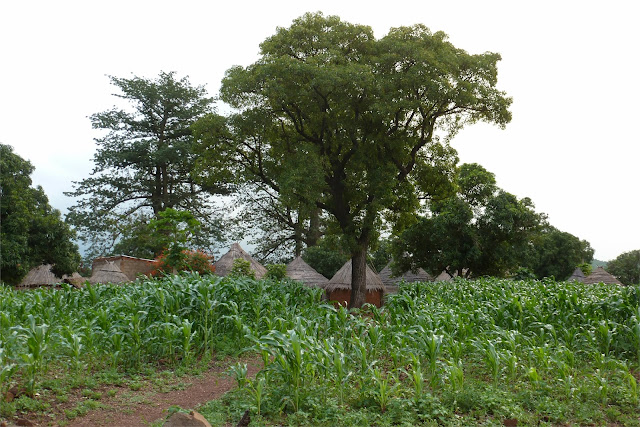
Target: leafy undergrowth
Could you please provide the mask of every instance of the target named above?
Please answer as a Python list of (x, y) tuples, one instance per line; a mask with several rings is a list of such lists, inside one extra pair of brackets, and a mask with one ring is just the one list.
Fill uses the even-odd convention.
[[(265, 366), (254, 379), (247, 376), (245, 363), (236, 363), (230, 371), (239, 387), (222, 398), (197, 408), (214, 424), (236, 423), (248, 409), (254, 425), (504, 425), (563, 425), (639, 425), (640, 303), (638, 287), (489, 279), (402, 285), (398, 294), (390, 296), (382, 310), (371, 306), (353, 313), (321, 302), (321, 291), (290, 282), (262, 281), (181, 275), (176, 277), (140, 282), (132, 286), (96, 286), (81, 290), (69, 289), (17, 292), (0, 286), (0, 393), (17, 384), (25, 388), (27, 396), (0, 406), (0, 417), (10, 417), (21, 411), (47, 412), (51, 402), (41, 397), (57, 387), (52, 381), (68, 384), (82, 372), (126, 378), (133, 393), (136, 389), (135, 377), (149, 370), (182, 370), (205, 356), (256, 352)], [(85, 400), (97, 402), (109, 389), (97, 391), (83, 386), (73, 390), (87, 390)]]

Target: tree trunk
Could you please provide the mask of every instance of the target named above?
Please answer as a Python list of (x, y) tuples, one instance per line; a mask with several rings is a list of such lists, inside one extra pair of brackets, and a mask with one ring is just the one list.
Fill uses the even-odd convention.
[(154, 215), (157, 219), (157, 215), (162, 209), (162, 205), (161, 172), (160, 166), (156, 164), (154, 175), (155, 184), (153, 192), (151, 196), (152, 207), (154, 212)]
[(316, 246), (318, 241), (322, 234), (320, 228), (320, 219), (321, 209), (317, 207), (311, 210), (309, 228), (307, 235), (306, 243), (308, 247)]
[(367, 244), (363, 247), (361, 246), (356, 252), (352, 253), (352, 274), (351, 297), (349, 305), (349, 308), (360, 308), (366, 301), (366, 270), (367, 248)]
[(303, 240), (302, 231), (303, 225), (300, 221), (300, 218), (298, 214), (298, 221), (294, 225), (295, 253), (295, 257), (296, 257), (300, 256), (303, 248)]

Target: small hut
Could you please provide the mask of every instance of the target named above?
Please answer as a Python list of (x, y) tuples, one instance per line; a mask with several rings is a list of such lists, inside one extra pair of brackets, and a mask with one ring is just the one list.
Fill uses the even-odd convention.
[(568, 281), (576, 281), (582, 283), (584, 283), (585, 279), (585, 277), (584, 273), (580, 268), (576, 268), (572, 274), (567, 280)]
[[(452, 277), (447, 271), (448, 270), (443, 270), (439, 275), (435, 277), (434, 281), (451, 281), (458, 277), (458, 273), (456, 269), (454, 272)], [(467, 277), (468, 269), (467, 270), (466, 268), (462, 270), (463, 276), (461, 277), (465, 278)]]
[(609, 273), (602, 267), (597, 267), (591, 274), (584, 279), (584, 284), (596, 284), (598, 283), (623, 285), (619, 280)]
[(93, 271), (92, 276), (87, 280), (92, 284), (103, 283), (107, 283), (118, 284), (130, 281), (128, 277), (122, 272), (114, 262), (110, 261), (101, 264)]
[(329, 281), (329, 280), (306, 263), (300, 255), (286, 266), (286, 275), (290, 278), (311, 287), (319, 287), (323, 288)]
[(83, 287), (83, 283), (87, 281), (87, 279), (81, 276), (78, 272), (75, 272), (71, 275), (63, 275), (62, 280), (63, 282), (71, 285), (77, 288), (79, 288)]
[(18, 288), (35, 288), (45, 286), (54, 286), (63, 282), (61, 278), (56, 277), (54, 273), (51, 270), (52, 266), (50, 263), (45, 265), (41, 265), (30, 270), (18, 286)]
[(453, 277), (445, 270), (443, 270), (439, 275), (435, 277), (434, 281), (450, 281), (457, 276), (457, 272), (456, 274), (455, 272)]
[(100, 257), (95, 259), (92, 264), (92, 271), (96, 271), (100, 269), (100, 266), (109, 262), (114, 263), (119, 270), (126, 275), (129, 281), (135, 281), (138, 276), (142, 275), (149, 276), (154, 271), (157, 266), (154, 260), (133, 257), (125, 255), (116, 255), (118, 256)]
[(388, 263), (379, 274), (379, 276), (386, 288), (386, 292), (394, 293), (397, 292), (399, 283), (404, 282), (408, 283), (419, 282), (426, 282), (433, 281), (433, 277), (420, 267), (414, 274), (411, 270), (409, 270), (398, 276), (393, 276), (393, 273), (390, 267), (391, 263)]
[(226, 276), (230, 273), (233, 266), (233, 260), (240, 258), (249, 261), (251, 269), (255, 272), (256, 279), (259, 279), (266, 275), (267, 269), (258, 262), (240, 247), (239, 243), (234, 243), (226, 254), (221, 257), (218, 261), (214, 263), (215, 273), (220, 276)]
[[(352, 262), (350, 259), (332, 278), (325, 286), (325, 291), (330, 301), (336, 301), (342, 305), (348, 305), (351, 298), (352, 268)], [(375, 305), (378, 307), (382, 305), (385, 287), (378, 275), (367, 265), (366, 272), (366, 297), (365, 302)]]

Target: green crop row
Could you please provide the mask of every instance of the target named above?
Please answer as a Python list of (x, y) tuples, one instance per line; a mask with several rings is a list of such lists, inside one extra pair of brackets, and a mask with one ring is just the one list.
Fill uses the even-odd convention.
[(4, 389), (19, 381), (33, 393), (48, 370), (67, 365), (69, 372), (110, 368), (134, 371), (150, 363), (181, 365), (203, 355), (217, 352), (238, 353), (249, 349), (262, 356), (264, 367), (255, 378), (247, 378), (247, 367), (239, 363), (231, 371), (240, 385), (224, 411), (242, 413), (246, 408), (265, 419), (307, 424), (363, 424), (451, 422), (462, 414), (480, 420), (515, 418), (522, 422), (632, 423), (640, 409), (637, 380), (640, 357), (640, 295), (637, 287), (491, 279), (434, 283), (403, 284), (398, 294), (389, 296), (383, 309), (371, 306), (352, 312), (321, 302), (322, 292), (293, 282), (259, 281), (186, 275), (140, 282), (127, 287), (106, 285), (19, 292), (0, 286), (0, 383)]

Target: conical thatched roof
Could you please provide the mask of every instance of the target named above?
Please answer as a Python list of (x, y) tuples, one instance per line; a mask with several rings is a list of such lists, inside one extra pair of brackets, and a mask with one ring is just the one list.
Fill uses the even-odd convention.
[(93, 271), (92, 276), (88, 280), (91, 284), (102, 283), (111, 283), (116, 284), (130, 281), (128, 277), (116, 266), (114, 262), (108, 261), (107, 263), (101, 264), (97, 267), (97, 270)]
[(612, 275), (606, 271), (605, 271), (603, 267), (597, 267), (591, 274), (584, 279), (584, 284), (594, 284), (601, 283), (610, 284), (614, 284), (623, 285), (620, 281)]
[(241, 247), (238, 243), (234, 243), (226, 254), (221, 257), (218, 261), (214, 263), (215, 269), (215, 274), (222, 276), (226, 276), (230, 273), (233, 266), (233, 261), (238, 258), (244, 259), (250, 262), (250, 267), (255, 273), (256, 278), (259, 279), (263, 277), (267, 272), (266, 268), (259, 263), (245, 251)]
[[(434, 280), (435, 281), (450, 281), (454, 279), (445, 271), (447, 270), (443, 270)], [(456, 273), (454, 273), (454, 278), (456, 275)]]
[(310, 266), (299, 256), (286, 266), (287, 277), (305, 284), (305, 285), (312, 286), (323, 287), (327, 284), (329, 280)]
[(82, 285), (85, 281), (89, 280), (80, 275), (78, 272), (75, 272), (71, 275), (63, 275), (62, 280), (66, 283), (70, 284), (73, 286), (78, 288), (84, 286)]
[(30, 287), (47, 286), (51, 286), (64, 282), (61, 278), (56, 277), (51, 270), (52, 264), (47, 264), (45, 265), (41, 265), (30, 270), (29, 272), (18, 286), (21, 287)]
[(393, 276), (393, 274), (390, 267), (391, 263), (388, 263), (379, 274), (379, 276), (385, 286), (396, 286), (403, 281), (408, 283), (417, 282), (423, 282), (432, 281), (433, 277), (429, 275), (426, 271), (421, 268), (418, 269), (416, 273), (414, 273), (410, 270), (406, 272), (399, 276)]
[[(351, 290), (352, 270), (352, 261), (348, 260), (344, 265), (329, 281), (325, 287), (326, 292), (330, 292), (340, 289)], [(384, 291), (385, 287), (378, 275), (367, 265), (366, 270), (366, 288), (368, 292), (377, 291)]]
[(572, 274), (567, 280), (568, 281), (575, 281), (579, 282), (584, 283), (585, 277), (584, 273), (580, 268), (576, 268)]

